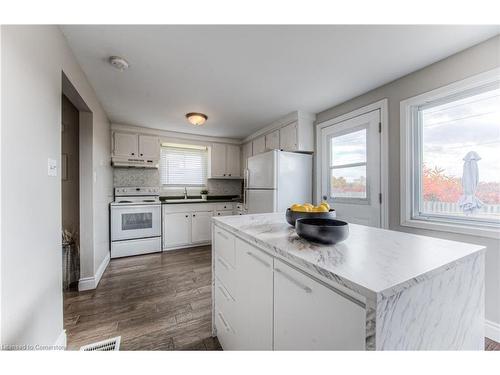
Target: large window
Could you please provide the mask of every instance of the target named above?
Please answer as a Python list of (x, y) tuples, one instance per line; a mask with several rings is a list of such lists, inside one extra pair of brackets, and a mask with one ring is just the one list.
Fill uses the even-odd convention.
[(161, 147), (160, 174), (160, 180), (162, 185), (175, 186), (202, 186), (206, 185), (207, 175), (207, 161), (208, 153), (206, 147), (192, 146), (188, 145), (166, 144)]
[(470, 80), (460, 89), (460, 84), (456, 84), (447, 92), (446, 87), (437, 94), (427, 98), (423, 96), (406, 106), (407, 138), (406, 149), (409, 172), (406, 189), (409, 219), (432, 222), (443, 222), (460, 225), (497, 227), (500, 223), (500, 83), (493, 78), (488, 81), (480, 80), (474, 85)]

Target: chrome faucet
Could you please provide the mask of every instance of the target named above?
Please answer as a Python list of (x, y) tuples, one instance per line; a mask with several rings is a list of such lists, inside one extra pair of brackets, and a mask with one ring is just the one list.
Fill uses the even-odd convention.
[(184, 199), (188, 199), (187, 188), (188, 187), (184, 187)]

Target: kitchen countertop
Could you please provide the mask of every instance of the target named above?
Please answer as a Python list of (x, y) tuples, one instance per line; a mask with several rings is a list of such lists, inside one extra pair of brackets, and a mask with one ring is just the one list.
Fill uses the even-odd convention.
[[(162, 204), (183, 204), (206, 203), (219, 203), (228, 202), (241, 203), (241, 197), (232, 195), (230, 196), (216, 196), (210, 197), (205, 200), (199, 200), (202, 199), (197, 197), (195, 198), (191, 197), (190, 199), (186, 199), (184, 200), (182, 196), (180, 197), (166, 197), (164, 196), (160, 197)], [(173, 199), (178, 201), (172, 202), (167, 202), (166, 199)]]
[(267, 252), (284, 259), (306, 270), (312, 275), (317, 274), (345, 287), (373, 301), (379, 298), (387, 298), (411, 286), (429, 279), (466, 261), (468, 257), (485, 249), (481, 246), (388, 230), (352, 224), (349, 225), (350, 235), (344, 242), (334, 245), (322, 245), (312, 243), (298, 237), (293, 227), (286, 223), (284, 213), (265, 213), (267, 214), (215, 217), (212, 219), (216, 225), (253, 244)]

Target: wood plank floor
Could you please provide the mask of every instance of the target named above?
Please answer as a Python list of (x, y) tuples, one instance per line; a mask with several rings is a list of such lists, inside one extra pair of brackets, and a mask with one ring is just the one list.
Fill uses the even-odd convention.
[(209, 246), (112, 260), (105, 272), (96, 290), (83, 292), (69, 292), (64, 294), (64, 323), (68, 338), (68, 349), (79, 349), (82, 345), (116, 336), (122, 336), (120, 350), (218, 350), (222, 348), (216, 339), (211, 338), (211, 252)]
[[(211, 338), (211, 255), (210, 246), (111, 260), (96, 290), (84, 292), (70, 292), (64, 294), (64, 323), (68, 338), (68, 349), (78, 349), (83, 345), (120, 335), (122, 337), (121, 350), (221, 350), (220, 344), (216, 338)], [(485, 343), (485, 350), (500, 350), (500, 344), (486, 338)]]

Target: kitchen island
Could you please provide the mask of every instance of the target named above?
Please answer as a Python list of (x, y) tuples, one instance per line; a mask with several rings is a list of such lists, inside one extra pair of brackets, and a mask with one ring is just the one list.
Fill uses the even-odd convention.
[(331, 246), (315, 244), (299, 238), (282, 213), (213, 217), (213, 334), (218, 336), (224, 349), (242, 349), (281, 350), (287, 349), (422, 350), (484, 350), (484, 248), (480, 246), (351, 224), (347, 241)]

